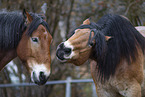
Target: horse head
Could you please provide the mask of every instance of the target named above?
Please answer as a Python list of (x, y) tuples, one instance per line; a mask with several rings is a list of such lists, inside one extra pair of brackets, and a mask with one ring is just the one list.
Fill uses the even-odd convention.
[(29, 72), (30, 72), (32, 81), (39, 85), (44, 84), (47, 80), (50, 75), (51, 70), (50, 63), (51, 65), (50, 49), (50, 45), (52, 38), (52, 36), (50, 35), (47, 23), (41, 18), (35, 17), (24, 10), (23, 13), (24, 20), (27, 27), (25, 31), (23, 34), (21, 39), (18, 45), (17, 50), (17, 54), (18, 56), (26, 67)]
[[(67, 41), (63, 42), (62, 43), (58, 45), (56, 54), (59, 60), (63, 62), (67, 62), (74, 63), (76, 65), (81, 65), (88, 60), (91, 54), (92, 49), (93, 45), (95, 45), (96, 42), (94, 38), (96, 38), (93, 36), (99, 35), (97, 34), (101, 34), (95, 30), (97, 29), (92, 29), (90, 25), (90, 20), (88, 19), (86, 19), (80, 27), (76, 28), (73, 32), (74, 33)], [(104, 36), (104, 39), (109, 40), (110, 37), (108, 36)]]

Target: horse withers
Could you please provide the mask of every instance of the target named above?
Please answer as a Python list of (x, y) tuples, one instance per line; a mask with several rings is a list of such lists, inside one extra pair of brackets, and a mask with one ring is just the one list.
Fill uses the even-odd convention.
[(50, 51), (50, 45), (52, 38), (52, 37), (49, 32), (48, 24), (45, 20), (45, 19), (44, 15), (40, 15), (35, 13), (28, 13), (28, 12), (24, 10), (22, 14), (22, 12), (0, 12), (0, 70), (2, 70), (5, 65), (13, 59), (18, 56), (24, 65), (25, 65), (31, 76), (31, 80), (37, 84), (40, 85), (45, 84), (45, 83), (50, 75), (51, 70), (50, 66), (51, 62)]
[(141, 97), (141, 86), (143, 82), (143, 68), (145, 53), (144, 55), (145, 47), (145, 39), (135, 28), (128, 20), (118, 15), (113, 15), (109, 14), (104, 16), (96, 23), (92, 22), (88, 19), (84, 21), (82, 25), (78, 27), (73, 31), (72, 32), (72, 36), (66, 41), (58, 45), (56, 54), (59, 60), (63, 62), (69, 62), (79, 66), (89, 59), (93, 60), (91, 64), (91, 73), (96, 86), (97, 93), (99, 97)]

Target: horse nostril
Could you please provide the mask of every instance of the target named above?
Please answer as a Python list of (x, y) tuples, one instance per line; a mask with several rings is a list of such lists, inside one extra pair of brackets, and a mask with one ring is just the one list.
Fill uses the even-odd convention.
[(69, 53), (70, 55), (72, 51), (71, 48), (65, 48), (64, 50), (65, 54), (69, 55)]
[(33, 81), (34, 81), (38, 80), (37, 79), (36, 73), (34, 71), (33, 73), (33, 77), (32, 75)]
[(45, 77), (44, 72), (40, 72), (39, 78), (41, 80), (39, 81), (46, 80), (46, 75)]

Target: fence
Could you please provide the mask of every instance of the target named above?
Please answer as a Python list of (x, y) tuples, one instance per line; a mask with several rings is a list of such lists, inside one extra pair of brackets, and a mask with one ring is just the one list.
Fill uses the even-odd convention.
[[(45, 85), (60, 84), (66, 84), (65, 97), (71, 97), (71, 84), (74, 83), (92, 83), (92, 85), (93, 97), (97, 97), (96, 90), (95, 91), (95, 86), (92, 79), (80, 79), (74, 80), (70, 78), (72, 77), (68, 77), (66, 80), (52, 81), (48, 81)], [(0, 84), (0, 88), (9, 87), (19, 87), (30, 86), (34, 86), (37, 84), (31, 83), (19, 83), (17, 84)]]

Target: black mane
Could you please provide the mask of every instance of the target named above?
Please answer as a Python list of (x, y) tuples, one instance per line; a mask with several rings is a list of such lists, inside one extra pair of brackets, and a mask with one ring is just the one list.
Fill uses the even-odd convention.
[[(114, 75), (118, 64), (120, 63), (121, 59), (125, 59), (128, 63), (129, 64), (136, 61), (137, 59), (138, 53), (137, 48), (143, 49), (142, 50), (143, 54), (145, 50), (145, 39), (135, 28), (129, 21), (122, 17), (118, 15), (113, 15), (109, 14), (104, 16), (96, 23), (92, 23), (89, 25), (83, 25), (77, 28), (85, 28), (96, 29), (97, 31), (97, 33), (95, 37), (95, 44), (92, 48), (92, 53), (91, 58), (97, 62), (98, 70), (98, 72), (99, 80), (103, 81), (107, 80), (112, 76)], [(105, 37), (106, 36), (111, 36), (112, 38), (106, 42)]]
[(31, 36), (33, 31), (37, 29), (37, 28), (40, 24), (44, 25), (49, 31), (48, 27), (48, 24), (44, 21), (42, 16), (34, 13), (30, 13), (30, 14), (33, 18), (33, 20), (31, 24), (30, 23), (29, 27), (26, 26), (25, 21), (23, 17), (22, 12), (0, 12), (0, 50), (6, 50), (16, 48), (21, 38), (24, 31), (28, 28), (27, 34), (29, 35), (27, 36)]
[(46, 29), (50, 32), (48, 25), (49, 24), (45, 21), (44, 20), (45, 17), (44, 17), (41, 15), (33, 13), (31, 13), (29, 14), (33, 17), (33, 21), (31, 23), (27, 32), (27, 33), (30, 37), (35, 29), (36, 30), (40, 24), (41, 24), (46, 27)]
[[(98, 25), (97, 31), (98, 29), (100, 33), (97, 34), (95, 40), (96, 41), (96, 45), (93, 47), (92, 58), (96, 60), (98, 65), (99, 71), (99, 72), (101, 79), (106, 80), (110, 78), (111, 75), (112, 77), (115, 73), (117, 66), (121, 60), (121, 59), (125, 59), (128, 63), (129, 64), (136, 61), (138, 54), (137, 48), (143, 49), (142, 50), (143, 54), (144, 53), (145, 47), (145, 39), (135, 28), (129, 21), (122, 17), (118, 15), (110, 15), (110, 14), (102, 17), (96, 24), (97, 25)], [(110, 36), (113, 38), (106, 42), (99, 38), (103, 38), (104, 36), (100, 34), (102, 33), (106, 36)], [(102, 41), (98, 41), (98, 40), (100, 40)], [(98, 37), (99, 36), (101, 37)], [(105, 38), (104, 39), (105, 41)]]

